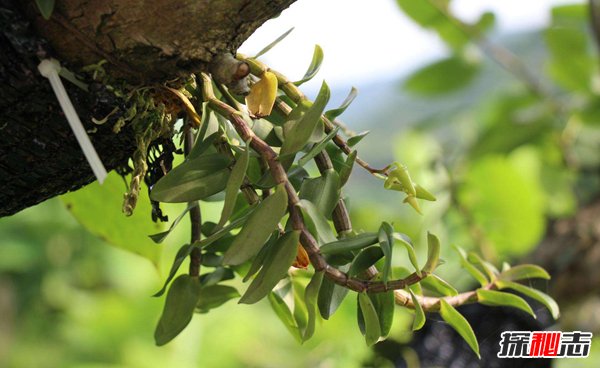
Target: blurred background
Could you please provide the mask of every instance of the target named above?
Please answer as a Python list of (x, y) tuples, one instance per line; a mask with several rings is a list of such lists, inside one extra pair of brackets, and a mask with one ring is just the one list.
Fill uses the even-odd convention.
[[(300, 0), (276, 18), (266, 23), (239, 50), (251, 56), (292, 26), (296, 30), (260, 59), (293, 80), (300, 78), (310, 62), (315, 43), (324, 47), (325, 60), (318, 76), (302, 87), (312, 97), (324, 78), (332, 88), (331, 109), (341, 103), (353, 85), (360, 94), (341, 118), (352, 132), (372, 131), (358, 146), (359, 155), (378, 168), (396, 160), (407, 165), (415, 178), (437, 196), (437, 202), (423, 204), (424, 216), (418, 216), (402, 202), (402, 194), (384, 191), (382, 183), (356, 167), (345, 190), (356, 229), (374, 230), (384, 219), (412, 238), (422, 258), (425, 254), (424, 236), (428, 230), (438, 234), (445, 246), (440, 274), (464, 291), (474, 284), (463, 272), (450, 244), (477, 251), (498, 266), (504, 261), (540, 263), (554, 275), (553, 285), (535, 285), (556, 297), (564, 315), (557, 324), (539, 310), (540, 322), (526, 328), (600, 331), (600, 276), (595, 266), (600, 262), (597, 225), (600, 154), (600, 81), (597, 46), (586, 3), (574, 1), (479, 1), (471, 0), (439, 1), (441, 11), (431, 13), (428, 7), (411, 6), (409, 1)], [(264, 301), (251, 306), (230, 302), (208, 314), (196, 315), (187, 329), (170, 344), (159, 348), (154, 346), (153, 333), (164, 299), (151, 297), (162, 285), (176, 252), (188, 237), (187, 216), (161, 246), (146, 237), (166, 227), (151, 223), (148, 198), (141, 198), (134, 217), (125, 219), (120, 210), (125, 184), (114, 172), (103, 187), (93, 184), (77, 192), (51, 200), (0, 221), (0, 367), (236, 367), (272, 367), (446, 366), (450, 356), (456, 367), (482, 365), (447, 354), (446, 360), (428, 361), (422, 358), (434, 340), (438, 318), (419, 335), (411, 334), (412, 314), (398, 307), (389, 343), (368, 349), (356, 325), (355, 304), (347, 300), (332, 319), (318, 325), (315, 338), (299, 346)], [(595, 338), (589, 359), (575, 361), (577, 367), (596, 367), (600, 361), (600, 341)], [(494, 341), (505, 329), (500, 319), (491, 329), (476, 331), (480, 341)], [(212, 202), (201, 205), (204, 220), (218, 219), (221, 203)], [(170, 219), (175, 219), (185, 206), (164, 206)], [(465, 311), (480, 319), (493, 316), (488, 309)], [(518, 314), (497, 317), (513, 322), (524, 318)], [(552, 362), (553, 366), (568, 367), (575, 363), (564, 360)], [(453, 346), (460, 346), (461, 340), (448, 335)], [(410, 264), (398, 254), (397, 264)]]

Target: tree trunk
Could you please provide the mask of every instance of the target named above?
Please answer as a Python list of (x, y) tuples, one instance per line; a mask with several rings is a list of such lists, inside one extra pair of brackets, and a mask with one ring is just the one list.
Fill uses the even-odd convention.
[[(236, 51), (240, 44), (265, 21), (276, 16), (296, 0), (203, 0), (171, 1), (165, 0), (143, 1), (116, 0), (102, 1), (58, 0), (50, 21), (41, 17), (33, 1), (27, 2), (0, 0), (0, 217), (10, 215), (54, 196), (76, 189), (93, 181), (94, 177), (77, 143), (46, 79), (39, 75), (37, 68), (40, 59), (52, 56), (72, 70), (107, 59), (106, 69), (111, 76), (124, 79), (131, 83), (158, 83), (195, 72), (206, 70), (215, 55)], [(65, 82), (82, 122), (91, 133), (90, 137), (104, 164), (110, 170), (126, 163), (134, 149), (133, 132), (127, 128), (115, 135), (108, 124), (94, 126), (91, 117), (102, 118), (121, 102), (100, 86), (87, 93)]]

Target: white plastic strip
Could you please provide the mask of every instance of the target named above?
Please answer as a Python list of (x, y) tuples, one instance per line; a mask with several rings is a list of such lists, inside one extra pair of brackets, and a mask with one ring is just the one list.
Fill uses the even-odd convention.
[(102, 184), (108, 174), (90, 140), (78, 116), (58, 74), (61, 68), (59, 62), (54, 59), (44, 59), (38, 66), (41, 75), (49, 79), (50, 83), (62, 109), (81, 148), (91, 168), (99, 183)]

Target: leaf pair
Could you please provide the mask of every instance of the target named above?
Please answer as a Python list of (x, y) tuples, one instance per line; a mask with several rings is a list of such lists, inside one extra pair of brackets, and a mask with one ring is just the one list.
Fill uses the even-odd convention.
[(388, 335), (392, 325), (394, 313), (394, 295), (392, 290), (387, 292), (371, 294), (364, 293), (358, 293), (357, 316), (359, 327), (365, 338), (367, 345), (370, 346), (378, 342), (380, 338), (384, 338)]

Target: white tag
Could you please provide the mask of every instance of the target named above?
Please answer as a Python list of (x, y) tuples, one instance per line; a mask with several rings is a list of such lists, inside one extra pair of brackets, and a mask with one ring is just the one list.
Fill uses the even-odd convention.
[(102, 184), (108, 174), (90, 140), (79, 118), (59, 76), (60, 64), (56, 59), (44, 59), (38, 66), (41, 75), (49, 79), (52, 88), (66, 117), (77, 140), (91, 168), (99, 183)]

